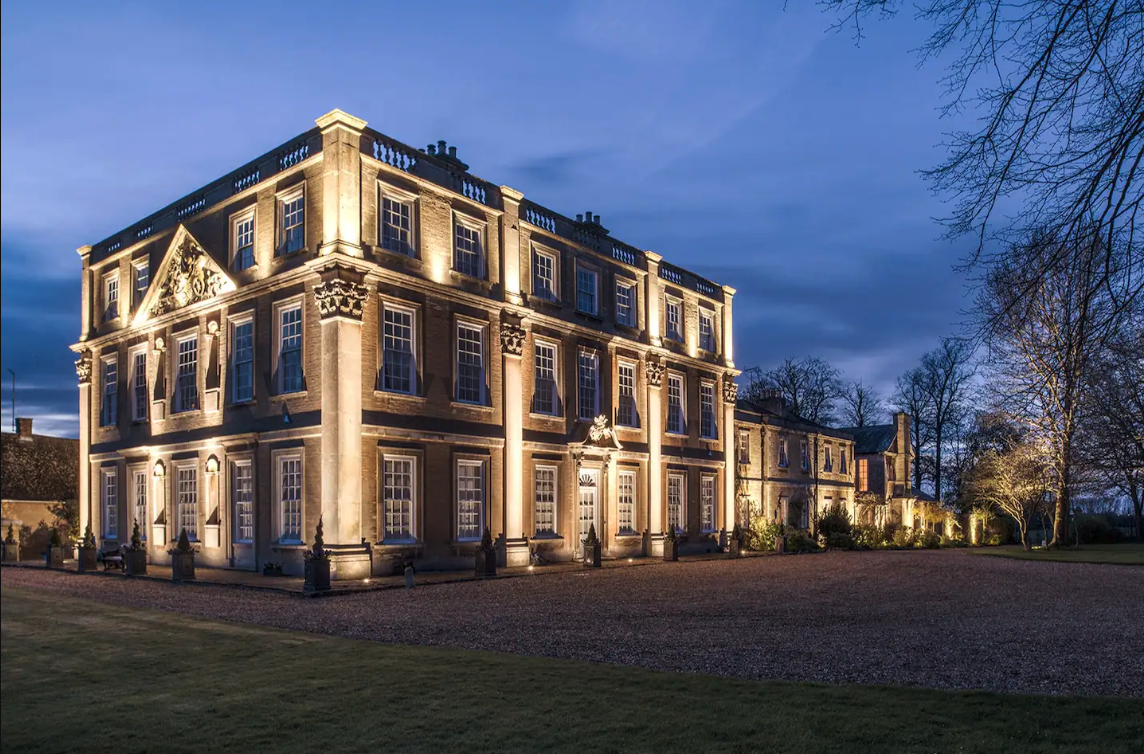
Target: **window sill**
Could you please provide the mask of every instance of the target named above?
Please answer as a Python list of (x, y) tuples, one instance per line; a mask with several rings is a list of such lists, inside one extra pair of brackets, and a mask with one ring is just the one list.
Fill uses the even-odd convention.
[(382, 398), (393, 399), (418, 403), (425, 403), (426, 397), (422, 395), (375, 389), (374, 392), (375, 397)]
[(240, 401), (235, 401), (227, 404), (227, 410), (232, 409), (247, 408), (256, 405), (256, 401), (252, 397), (252, 399)]
[(562, 304), (559, 298), (550, 298), (534, 294), (529, 294), (527, 303), (530, 305), (538, 305), (541, 307), (557, 311), (562, 308)]
[(534, 535), (532, 539), (544, 542), (554, 542), (563, 541), (564, 537), (558, 533), (550, 532), (539, 532)]
[(302, 390), (286, 393), (280, 393), (269, 396), (271, 402), (278, 402), (296, 398), (303, 398), (308, 397), (308, 390)]
[(292, 542), (279, 542), (271, 544), (271, 550), (276, 552), (281, 551), (302, 551), (310, 549), (308, 545), (302, 543)]
[(602, 325), (604, 321), (603, 317), (596, 313), (589, 312), (578, 309), (576, 309), (575, 314), (582, 318), (590, 320), (600, 325)]
[(373, 547), (378, 550), (383, 551), (393, 551), (414, 548), (422, 547), (424, 543), (420, 540), (413, 539), (409, 540), (387, 541), (382, 541), (374, 543)]
[(619, 530), (614, 536), (618, 539), (625, 539), (638, 538), (643, 537), (641, 533), (631, 529)]
[(561, 414), (551, 414), (547, 413), (529, 412), (529, 418), (545, 421), (563, 421), (565, 417)]
[(486, 412), (490, 412), (494, 409), (492, 406), (485, 404), (470, 403), (462, 401), (452, 400), (450, 405), (455, 409), (471, 409)]
[(615, 430), (619, 431), (632, 432), (637, 432), (641, 431), (641, 427), (638, 425), (634, 425), (614, 424), (613, 426)]
[(194, 417), (202, 414), (204, 410), (197, 408), (193, 409), (183, 410), (177, 410), (171, 413), (167, 418), (170, 420), (177, 420), (186, 417)]
[(397, 261), (402, 264), (421, 269), (423, 268), (425, 263), (419, 256), (416, 249), (410, 249), (408, 253), (387, 248), (381, 245), (373, 246), (373, 253), (375, 257), (390, 259)]
[(689, 435), (685, 432), (665, 431), (665, 435), (670, 437), (686, 439)]
[(307, 250), (306, 246), (299, 249), (290, 251), (279, 249), (274, 252), (274, 259), (282, 259), (294, 256), (305, 254)]
[(624, 323), (617, 320), (615, 324), (618, 330), (628, 333), (635, 336), (633, 339), (638, 339), (638, 336), (642, 335), (642, 331), (638, 326)]
[(450, 269), (450, 275), (453, 281), (459, 283), (473, 285), (491, 291), (493, 285), (485, 276), (479, 277), (472, 276), (454, 269)]

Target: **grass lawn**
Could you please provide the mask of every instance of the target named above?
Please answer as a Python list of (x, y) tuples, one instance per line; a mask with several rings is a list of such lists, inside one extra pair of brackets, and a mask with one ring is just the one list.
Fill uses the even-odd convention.
[(1144, 708), (1139, 699), (1063, 698), (873, 687), (758, 682), (453, 649), (389, 645), (206, 620), (151, 610), (125, 608), (8, 587), (2, 592), (1, 749), (5, 752), (115, 751), (120, 752), (243, 751), (344, 752), (627, 752), (631, 751), (826, 752), (1141, 752)]
[(1133, 543), (1101, 545), (1092, 544), (1077, 547), (1044, 549), (1040, 548), (1027, 552), (1019, 545), (1011, 545), (983, 548), (972, 548), (968, 550), (974, 554), (989, 555), (1030, 560), (1081, 563), (1132, 565), (1144, 565), (1144, 544)]

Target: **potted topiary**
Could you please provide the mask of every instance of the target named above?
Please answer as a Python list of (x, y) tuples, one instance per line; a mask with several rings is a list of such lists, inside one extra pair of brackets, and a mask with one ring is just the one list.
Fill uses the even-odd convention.
[(678, 561), (678, 540), (676, 534), (674, 525), (669, 524), (665, 533), (664, 540), (663, 560), (667, 562), (673, 562)]
[(491, 578), (497, 576), (497, 554), (493, 542), (490, 529), (486, 527), (480, 543), (475, 554), (475, 575), (479, 578)]
[(64, 550), (62, 544), (61, 537), (58, 528), (53, 527), (51, 531), (48, 548), (45, 554), (46, 566), (50, 568), (62, 568), (64, 559)]
[[(147, 558), (146, 549), (143, 545), (138, 521), (135, 520), (129, 546), (124, 549), (123, 554), (125, 575), (129, 576), (145, 575), (147, 571)], [(193, 578), (193, 556), (191, 562), (191, 578)]]
[(583, 566), (591, 568), (601, 568), (601, 554), (602, 546), (595, 529), (594, 523), (591, 523), (587, 536), (583, 544)]
[(741, 553), (743, 541), (743, 532), (738, 523), (735, 523), (732, 531), (730, 540), (728, 544), (728, 553), (733, 557), (738, 557)]
[(14, 532), (14, 526), (10, 522), (3, 544), (3, 549), (2, 558), (3, 562), (18, 562), (19, 558), (19, 543)]
[(77, 569), (80, 572), (94, 571), (97, 567), (98, 557), (98, 549), (94, 535), (89, 522), (86, 528), (78, 550)]
[(195, 579), (195, 552), (191, 545), (185, 527), (180, 532), (176, 547), (167, 552), (171, 555), (172, 581), (179, 582)]
[(320, 516), (316, 528), (313, 545), (304, 555), (304, 590), (308, 592), (327, 591), (331, 589), (331, 566), (330, 555), (324, 548), (323, 525), (322, 517)]

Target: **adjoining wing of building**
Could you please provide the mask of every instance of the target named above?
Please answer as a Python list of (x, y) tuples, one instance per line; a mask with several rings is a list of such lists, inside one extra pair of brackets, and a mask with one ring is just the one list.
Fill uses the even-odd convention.
[(517, 191), (476, 178), (444, 142), (419, 151), (368, 128), (364, 121), (337, 110), (317, 119), (317, 127), (98, 244), (83, 247), (83, 305), (79, 343), (81, 529), (90, 523), (105, 547), (128, 540), (136, 522), (153, 561), (161, 561), (182, 528), (196, 541), (203, 564), (251, 569), (276, 561), (297, 574), (320, 517), (337, 578), (360, 578), (412, 557), (423, 567), (466, 566), (487, 526), (509, 566), (528, 563), (530, 546), (550, 559), (573, 558), (591, 525), (611, 557), (658, 553), (669, 525), (693, 548), (712, 549), (735, 521), (735, 461), (727, 455), (736, 422), (731, 290), (612, 237), (592, 211), (569, 219)]

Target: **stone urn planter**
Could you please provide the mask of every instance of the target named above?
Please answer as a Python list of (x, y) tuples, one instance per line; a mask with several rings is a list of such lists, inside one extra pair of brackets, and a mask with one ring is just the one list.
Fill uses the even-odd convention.
[[(129, 547), (123, 549), (124, 571), (126, 576), (136, 576), (145, 575), (147, 571), (147, 558), (146, 549), (142, 543), (138, 522), (135, 521)], [(193, 561), (191, 566), (193, 578)]]
[(491, 536), (491, 531), (486, 527), (480, 544), (475, 554), (475, 575), (479, 578), (492, 578), (497, 576), (497, 554)]
[(83, 538), (78, 548), (77, 569), (80, 573), (84, 572), (95, 571), (97, 568), (99, 551), (89, 522), (86, 528)]
[(185, 528), (181, 530), (178, 542), (175, 548), (168, 551), (171, 558), (172, 582), (181, 582), (195, 579), (195, 552), (190, 543)]
[(666, 562), (673, 562), (678, 561), (678, 548), (679, 542), (675, 533), (674, 526), (669, 524), (668, 528), (665, 534), (664, 540), (663, 559)]
[(323, 523), (322, 518), (319, 517), (313, 545), (304, 555), (304, 591), (309, 592), (327, 591), (331, 589), (331, 562), (329, 554), (324, 548)]
[(595, 530), (594, 523), (592, 523), (587, 536), (583, 543), (583, 566), (589, 568), (601, 568), (601, 559), (602, 545)]
[(58, 529), (53, 529), (50, 538), (47, 550), (45, 552), (45, 563), (47, 568), (62, 568), (65, 555)]
[(18, 562), (19, 558), (19, 544), (14, 531), (14, 526), (10, 522), (6, 536), (2, 544), (2, 558), (3, 562)]

